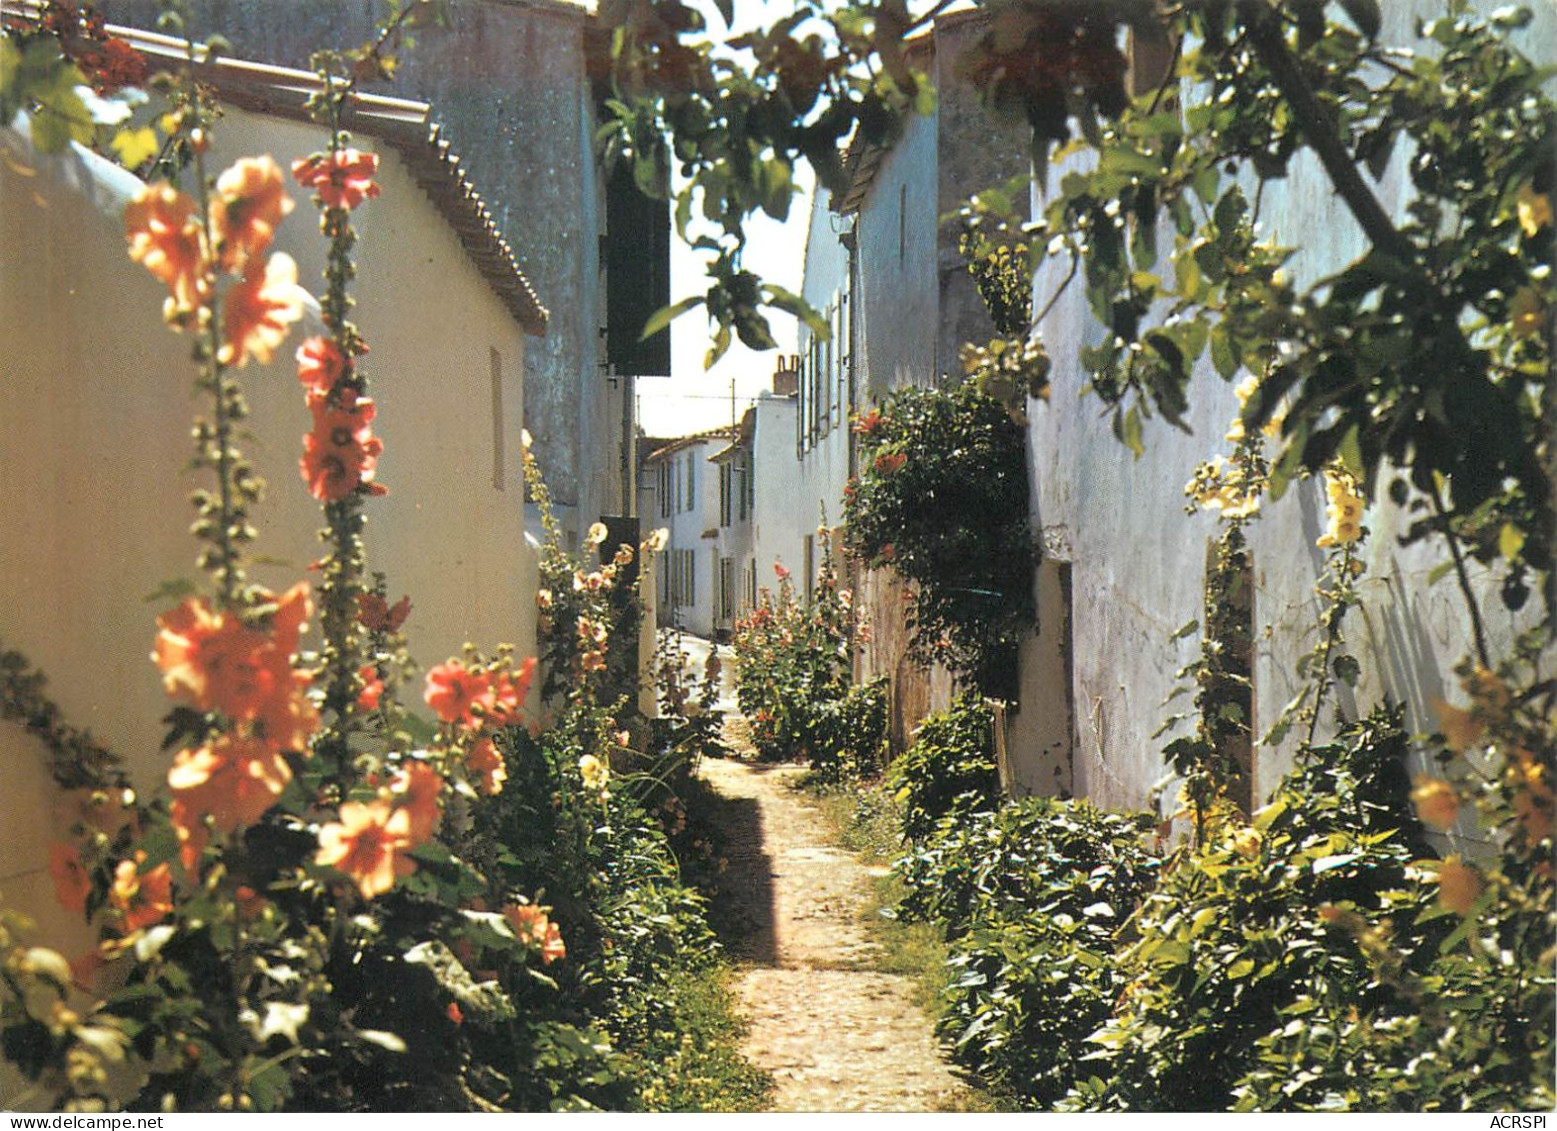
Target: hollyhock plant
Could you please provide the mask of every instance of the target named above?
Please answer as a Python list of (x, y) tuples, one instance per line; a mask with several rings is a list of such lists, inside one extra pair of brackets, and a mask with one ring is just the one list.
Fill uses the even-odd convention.
[(291, 667), (301, 632), (312, 609), (307, 584), (301, 582), (279, 597), (260, 592), (274, 604), (267, 629), (249, 626), (233, 613), (215, 613), (204, 598), (191, 598), (157, 619), (158, 632), (152, 657), (164, 674), (164, 687), (170, 697), (203, 711), (217, 711), (239, 722), (258, 723), (272, 744), (281, 749), (300, 749), (317, 722), (311, 707), (303, 696), (310, 676)]
[(281, 169), (271, 157), (242, 158), (218, 177), (210, 213), (218, 263), (223, 270), (238, 273), (269, 249), (277, 226), (295, 205), (284, 191), (284, 179)]
[(303, 292), (297, 283), (297, 267), (293, 258), (283, 252), (270, 257), (262, 271), (252, 262), (241, 281), (227, 292), (223, 314), (225, 339), (218, 357), (226, 365), (241, 367), (252, 358), (266, 365), (284, 339), (291, 325), (301, 317), (303, 309)]
[(335, 341), (326, 337), (315, 335), (305, 340), (296, 351), (297, 372), (298, 378), (305, 391), (305, 396), (310, 407), (328, 398), (346, 371), (346, 359)]
[(362, 682), (362, 689), (357, 698), (357, 705), (360, 711), (370, 712), (378, 709), (385, 690), (385, 685), (374, 664), (366, 664), (359, 671), (359, 677)]
[(124, 212), (130, 259), (140, 263), (168, 287), (170, 297), (164, 314), (170, 322), (206, 304), (211, 296), (203, 229), (196, 218), (198, 209), (194, 199), (164, 182), (158, 182), (142, 188)]
[(122, 932), (127, 935), (160, 922), (173, 910), (171, 868), (164, 862), (143, 873), (140, 868), (146, 854), (137, 852), (137, 859), (122, 859), (117, 866), (108, 895), (109, 906), (120, 914)]
[(380, 799), (372, 802), (345, 802), (339, 808), (340, 821), (324, 825), (319, 832), (319, 848), (314, 861), (320, 866), (332, 867), (351, 878), (365, 899), (372, 899), (392, 889), (397, 880), (413, 873), (418, 865), (406, 854), (412, 846), (410, 813), (404, 808), (396, 809), (386, 800)]
[(442, 778), (427, 762), (413, 761), (405, 764), (397, 771), (390, 784), (390, 800), (407, 818), (409, 839), (413, 847), (431, 838), (441, 818), (441, 794), (444, 783)]
[(473, 777), (478, 791), (487, 796), (495, 796), (501, 792), (508, 775), (505, 761), (491, 738), (483, 737), (474, 743), (466, 755), (466, 768)]
[(476, 710), (490, 691), (490, 678), (487, 674), (470, 670), (457, 659), (432, 668), (426, 675), (425, 700), (443, 722), (472, 726), (478, 723)]
[(379, 186), (372, 179), (378, 170), (379, 155), (348, 148), (327, 153), (317, 153), (293, 162), (292, 175), (300, 185), (315, 190), (326, 208), (354, 210), (365, 200), (379, 196)]
[(358, 622), (369, 631), (391, 633), (398, 632), (411, 610), (411, 603), (408, 596), (404, 596), (392, 606), (381, 596), (375, 593), (363, 593), (358, 596)]
[(84, 912), (87, 897), (91, 889), (91, 879), (81, 859), (80, 851), (74, 844), (56, 843), (49, 850), (49, 871), (54, 884), (57, 900), (64, 909), (80, 914)]
[(384, 494), (384, 488), (373, 481), (383, 445), (381, 440), (372, 435), (371, 426), (376, 410), (372, 400), (349, 392), (338, 406), (320, 400), (313, 405), (314, 430), (304, 437), (304, 453), (300, 461), (301, 474), (314, 497), (325, 502), (340, 501), (363, 487), (373, 494)]
[(220, 735), (198, 748), (179, 750), (167, 775), (170, 789), (183, 804), (184, 821), (175, 821), (175, 825), (186, 823), (192, 816), (199, 820), (209, 817), (215, 829), (227, 833), (255, 823), (273, 806), (293, 776), (284, 755), (265, 743), (251, 738)]

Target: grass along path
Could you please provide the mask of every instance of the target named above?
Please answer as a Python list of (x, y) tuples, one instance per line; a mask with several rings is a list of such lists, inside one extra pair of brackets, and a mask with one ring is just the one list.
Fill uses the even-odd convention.
[(750, 1024), (743, 1053), (775, 1079), (772, 1110), (791, 1112), (852, 1111), (901, 1112), (963, 1110), (973, 1098), (941, 1060), (928, 1017), (914, 1004), (915, 980), (879, 969), (881, 953), (863, 918), (872, 901), (872, 871), (853, 854), (830, 845), (830, 829), (822, 814), (793, 787), (803, 769), (707, 758), (700, 771), (718, 798), (712, 817), (721, 829), (728, 865), (713, 911), (731, 955), (742, 967), (735, 990)]

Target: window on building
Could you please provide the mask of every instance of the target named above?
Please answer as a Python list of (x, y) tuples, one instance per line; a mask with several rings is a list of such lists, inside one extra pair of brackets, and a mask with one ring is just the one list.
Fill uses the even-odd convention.
[(489, 348), (489, 359), (491, 386), (493, 441), (492, 484), (496, 490), (503, 491), (506, 487), (505, 447), (506, 443), (504, 420), (502, 356), (495, 348)]
[(696, 464), (696, 451), (688, 451), (685, 463), (686, 506), (684, 510), (690, 511), (695, 510), (696, 504), (697, 469)]
[(733, 464), (731, 460), (726, 460), (719, 465), (719, 500), (720, 522), (721, 527), (728, 527), (732, 525), (733, 509)]
[(719, 619), (727, 623), (734, 619), (735, 605), (735, 563), (733, 557), (724, 557), (719, 560)]
[(736, 458), (734, 472), (735, 477), (734, 485), (737, 501), (736, 511), (738, 521), (747, 521), (751, 511), (750, 483), (751, 479), (750, 454), (743, 450)]
[(660, 461), (657, 470), (657, 483), (656, 487), (659, 507), (659, 513), (662, 518), (669, 518), (673, 512), (673, 498), (674, 482), (673, 467), (669, 461)]

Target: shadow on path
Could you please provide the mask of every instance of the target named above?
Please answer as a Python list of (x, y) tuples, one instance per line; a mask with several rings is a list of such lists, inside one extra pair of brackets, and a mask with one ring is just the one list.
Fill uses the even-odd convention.
[(761, 804), (756, 798), (727, 797), (712, 789), (704, 789), (698, 803), (704, 815), (717, 832), (727, 864), (710, 904), (710, 924), (731, 957), (736, 960), (776, 966), (778, 958), (773, 860), (764, 850), (764, 828)]

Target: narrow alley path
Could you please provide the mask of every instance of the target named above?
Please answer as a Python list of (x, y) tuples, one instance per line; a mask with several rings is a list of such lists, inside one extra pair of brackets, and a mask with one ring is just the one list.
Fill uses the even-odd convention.
[(852, 854), (829, 845), (823, 818), (792, 788), (803, 769), (707, 758), (700, 772), (724, 801), (717, 809), (729, 863), (719, 902), (732, 956), (745, 967), (737, 987), (750, 1028), (744, 1052), (776, 1078), (773, 1110), (788, 1112), (851, 1111), (893, 1112), (959, 1110), (966, 1092), (939, 1057), (930, 1021), (911, 1001), (909, 979), (875, 970), (875, 947), (861, 918), (869, 893), (869, 872)]

